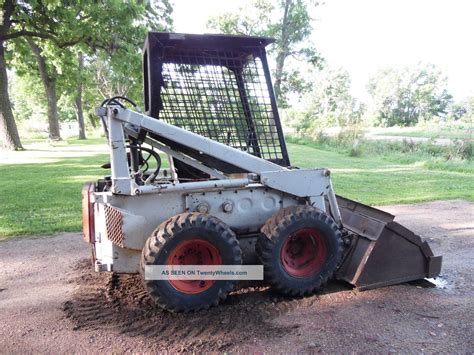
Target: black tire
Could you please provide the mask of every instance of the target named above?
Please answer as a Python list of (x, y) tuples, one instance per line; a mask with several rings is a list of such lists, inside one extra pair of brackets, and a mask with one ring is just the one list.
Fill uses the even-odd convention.
[[(281, 293), (293, 296), (301, 296), (313, 293), (322, 287), (332, 276), (337, 268), (343, 252), (343, 243), (341, 233), (334, 221), (325, 213), (311, 206), (293, 206), (281, 210), (274, 214), (261, 229), (262, 233), (257, 242), (256, 250), (259, 258), (264, 267), (264, 278), (274, 288)], [(296, 266), (290, 265), (294, 260), (298, 261), (298, 258), (303, 259), (300, 266), (296, 261)], [(290, 243), (297, 243), (296, 250), (289, 250), (296, 246)]]
[(197, 293), (188, 293), (179, 289), (169, 280), (144, 280), (144, 269), (146, 265), (165, 265), (170, 264), (170, 257), (175, 254), (177, 249), (182, 248), (183, 243), (192, 243), (196, 242), (209, 244), (218, 251), (220, 264), (229, 265), (238, 265), (242, 264), (241, 250), (234, 232), (224, 223), (215, 217), (198, 213), (184, 213), (173, 217), (159, 225), (146, 242), (142, 252), (141, 265), (141, 271), (146, 289), (157, 304), (164, 309), (175, 312), (186, 312), (202, 310), (216, 305), (226, 298), (227, 294), (235, 288), (236, 280), (216, 280), (206, 289)]

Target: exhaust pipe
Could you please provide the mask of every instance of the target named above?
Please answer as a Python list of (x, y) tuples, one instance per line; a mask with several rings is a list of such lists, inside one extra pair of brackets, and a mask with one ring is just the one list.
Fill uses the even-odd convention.
[(423, 241), (420, 237), (398, 223), (394, 221), (394, 216), (385, 212), (337, 195), (337, 200), (342, 218), (342, 223), (347, 233), (350, 245), (336, 274), (336, 278), (346, 281), (362, 290), (391, 285), (426, 278), (430, 278), (438, 276), (441, 270), (442, 257), (434, 255), (428, 243)]

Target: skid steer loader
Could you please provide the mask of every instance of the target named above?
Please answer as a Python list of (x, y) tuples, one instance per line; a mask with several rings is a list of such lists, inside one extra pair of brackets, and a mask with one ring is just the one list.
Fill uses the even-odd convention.
[[(83, 216), (84, 238), (92, 247), (93, 261), (97, 272), (142, 273), (145, 287), (159, 306), (172, 311), (194, 311), (217, 305), (235, 286), (236, 280), (159, 280), (146, 278), (146, 267), (157, 266), (263, 264), (265, 281), (277, 291), (294, 296), (310, 294), (318, 290), (331, 278), (344, 280), (362, 290), (440, 275), (441, 257), (433, 255), (429, 245), (412, 232), (396, 222), (390, 214), (336, 195), (331, 182), (330, 171), (324, 168), (301, 169), (291, 165), (284, 139), (270, 76), (265, 47), (274, 41), (270, 38), (217, 35), (199, 35), (168, 33), (148, 33), (143, 52), (144, 96), (144, 114), (130, 100), (120, 97), (107, 99), (97, 111), (105, 126), (110, 148), (110, 175), (86, 185), (83, 190)], [(168, 156), (169, 167), (162, 168), (161, 157)], [(134, 109), (126, 108), (130, 101)]]

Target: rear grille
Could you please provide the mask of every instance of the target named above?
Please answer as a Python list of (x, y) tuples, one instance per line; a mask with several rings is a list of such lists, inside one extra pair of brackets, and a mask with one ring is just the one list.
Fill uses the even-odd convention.
[(123, 248), (123, 229), (122, 231), (123, 220), (121, 212), (117, 209), (113, 207), (109, 206), (105, 206), (106, 233), (106, 237), (115, 244)]

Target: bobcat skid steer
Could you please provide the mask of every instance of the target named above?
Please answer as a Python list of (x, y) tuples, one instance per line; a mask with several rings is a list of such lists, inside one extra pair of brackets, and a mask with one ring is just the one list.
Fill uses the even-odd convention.
[[(440, 275), (441, 257), (433, 255), (429, 245), (408, 229), (394, 221), (393, 215), (336, 195), (332, 185), (330, 171), (324, 168), (302, 169), (291, 165), (286, 147), (269, 72), (265, 47), (274, 41), (270, 38), (217, 35), (199, 35), (168, 33), (149, 33), (143, 51), (144, 97), (145, 113), (126, 108), (126, 101), (119, 97), (109, 99), (96, 111), (105, 124), (110, 150), (110, 175), (95, 182), (86, 184), (83, 191), (83, 223), (85, 240), (92, 245), (94, 266), (98, 272), (142, 273), (145, 287), (159, 306), (172, 311), (194, 311), (217, 305), (235, 286), (237, 280), (185, 280), (179, 279), (159, 280), (146, 277), (146, 267), (196, 265), (212, 266), (249, 264), (263, 265), (265, 282), (281, 293), (296, 296), (314, 293), (332, 278), (344, 280), (360, 289), (375, 288)], [(168, 156), (169, 168), (161, 167), (161, 156)]]

